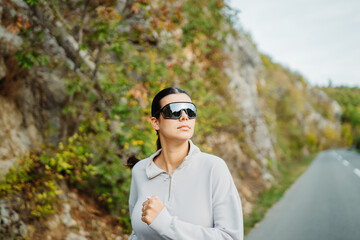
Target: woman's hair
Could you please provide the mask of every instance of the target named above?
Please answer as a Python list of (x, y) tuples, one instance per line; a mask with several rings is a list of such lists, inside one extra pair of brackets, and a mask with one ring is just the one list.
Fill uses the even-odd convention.
[[(171, 94), (175, 94), (184, 93), (190, 97), (190, 96), (185, 90), (178, 88), (174, 87), (170, 87), (162, 90), (155, 96), (152, 102), (152, 106), (151, 111), (152, 117), (154, 117), (158, 119), (160, 116), (160, 108), (161, 110), (160, 100), (166, 96)], [(158, 135), (157, 142), (156, 140), (157, 149), (158, 151), (161, 147), (161, 145), (159, 135)], [(158, 134), (158, 130), (157, 133)]]
[[(160, 102), (165, 96), (172, 94), (178, 94), (183, 93), (189, 96), (190, 98), (190, 95), (184, 90), (179, 88), (173, 87), (168, 87), (170, 88), (166, 88), (157, 93), (155, 97), (153, 99), (151, 109), (151, 113), (152, 117), (154, 117), (158, 119), (160, 116), (160, 111), (161, 107)], [(131, 168), (140, 160), (135, 157), (136, 156), (132, 156), (128, 159), (127, 164), (127, 166)], [(158, 138), (156, 142), (157, 148), (158, 151), (161, 147), (161, 145), (159, 135), (157, 130)]]

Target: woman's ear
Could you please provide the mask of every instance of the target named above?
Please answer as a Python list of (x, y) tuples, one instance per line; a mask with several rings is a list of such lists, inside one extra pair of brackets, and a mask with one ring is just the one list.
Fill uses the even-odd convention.
[(151, 117), (150, 122), (151, 120), (151, 124), (154, 129), (158, 131), (160, 129), (159, 124), (159, 119), (155, 118), (156, 117)]

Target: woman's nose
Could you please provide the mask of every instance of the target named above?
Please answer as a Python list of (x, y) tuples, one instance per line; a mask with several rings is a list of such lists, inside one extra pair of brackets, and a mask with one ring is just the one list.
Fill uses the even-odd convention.
[(178, 120), (185, 121), (183, 120), (188, 120), (189, 118), (185, 111), (186, 110), (182, 110), (180, 119)]

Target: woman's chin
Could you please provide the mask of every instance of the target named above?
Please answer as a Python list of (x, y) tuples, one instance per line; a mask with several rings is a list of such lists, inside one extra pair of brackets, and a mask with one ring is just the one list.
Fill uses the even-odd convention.
[(173, 138), (176, 138), (178, 140), (188, 140), (193, 136), (193, 132), (191, 131), (180, 131), (182, 132), (178, 132), (178, 134)]

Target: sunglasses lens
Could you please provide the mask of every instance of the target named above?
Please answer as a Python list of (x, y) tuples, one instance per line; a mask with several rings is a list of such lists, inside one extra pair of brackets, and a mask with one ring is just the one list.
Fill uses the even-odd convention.
[(185, 111), (189, 118), (196, 118), (197, 114), (196, 108), (194, 104), (192, 103), (170, 103), (163, 108), (161, 112), (163, 117), (167, 119), (176, 119), (180, 118), (183, 110)]
[(186, 109), (186, 112), (189, 118), (196, 118), (196, 109), (195, 109), (190, 108)]

